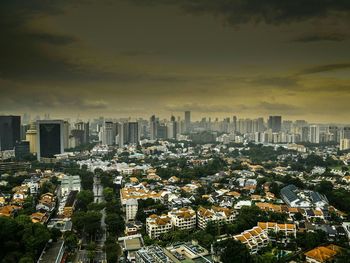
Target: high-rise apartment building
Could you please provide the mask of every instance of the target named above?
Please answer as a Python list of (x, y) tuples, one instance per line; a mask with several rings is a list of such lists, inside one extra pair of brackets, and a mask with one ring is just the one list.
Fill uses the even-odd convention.
[(104, 125), (101, 130), (100, 132), (100, 136), (102, 143), (102, 144), (109, 145), (114, 145), (117, 131), (116, 133), (116, 124), (110, 121), (105, 121)]
[(0, 151), (3, 150), (13, 150), (17, 141), (18, 143), (20, 140), (21, 121), (21, 117), (19, 116), (0, 116)]
[(309, 130), (309, 141), (312, 143), (320, 143), (320, 127), (317, 125), (310, 125)]
[(54, 158), (55, 154), (60, 154), (64, 152), (64, 121), (60, 120), (38, 120), (37, 123), (37, 157), (39, 161), (42, 158)]

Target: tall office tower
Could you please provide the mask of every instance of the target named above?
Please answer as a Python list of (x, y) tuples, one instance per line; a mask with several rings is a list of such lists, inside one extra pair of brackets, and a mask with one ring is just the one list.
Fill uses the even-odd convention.
[(301, 127), (301, 142), (308, 142), (310, 139), (310, 135), (309, 137), (310, 131), (310, 130), (308, 126), (303, 126), (305, 127)]
[(191, 131), (191, 112), (189, 111), (185, 111), (185, 132), (187, 132), (187, 133)]
[(16, 142), (20, 141), (20, 135), (21, 117), (19, 116), (0, 116), (0, 151), (5, 150), (13, 150), (15, 146)]
[(309, 141), (312, 143), (320, 143), (320, 129), (318, 125), (310, 125), (309, 130)]
[(42, 158), (54, 158), (54, 155), (64, 153), (64, 121), (60, 120), (37, 120), (37, 157), (39, 161)]
[(235, 116), (233, 116), (232, 123), (232, 130), (233, 132), (237, 132), (237, 117)]
[(160, 123), (157, 127), (157, 138), (162, 139), (166, 139), (167, 137), (167, 127), (164, 123)]
[(329, 126), (328, 129), (328, 133), (331, 135), (330, 140), (331, 141), (335, 142), (339, 142), (340, 141), (339, 130), (337, 126)]
[(156, 115), (152, 115), (150, 119), (150, 139), (152, 140), (156, 140), (157, 138), (157, 131), (158, 121), (155, 116)]
[(272, 132), (280, 132), (281, 130), (282, 117), (280, 116), (269, 116), (268, 123), (268, 128), (272, 130)]
[(117, 131), (116, 142), (120, 147), (124, 146), (127, 142), (127, 124), (122, 122), (118, 122), (120, 123), (117, 123)]
[(115, 144), (116, 130), (116, 126), (113, 122), (109, 121), (105, 121), (104, 125), (101, 131), (101, 136), (102, 144), (109, 145), (113, 145)]
[(230, 118), (224, 118), (223, 122), (222, 123), (221, 131), (225, 133), (228, 133), (230, 129), (229, 130), (230, 122)]
[[(63, 145), (64, 149), (68, 149), (69, 148), (69, 144), (70, 128), (70, 123), (68, 121), (64, 121), (63, 126)], [(50, 119), (45, 119), (48, 120)]]
[(82, 144), (86, 144), (89, 143), (90, 133), (89, 128), (90, 130), (90, 126), (89, 122), (77, 122), (75, 125), (75, 129), (83, 132), (82, 136), (81, 141)]
[(138, 144), (140, 140), (140, 138), (139, 127), (138, 122), (129, 122), (127, 128), (128, 126), (127, 139), (128, 143), (133, 144)]
[(350, 126), (345, 126), (344, 128), (343, 126), (341, 138), (344, 139), (350, 139)]
[(37, 128), (35, 123), (31, 123), (30, 125), (30, 129), (26, 131), (26, 138), (25, 140), (29, 142), (30, 152), (30, 153), (35, 154), (37, 153)]

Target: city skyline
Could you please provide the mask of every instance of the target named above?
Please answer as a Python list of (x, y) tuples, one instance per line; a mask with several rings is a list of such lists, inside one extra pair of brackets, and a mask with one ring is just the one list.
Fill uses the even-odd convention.
[(50, 111), (52, 115), (68, 117), (109, 116), (141, 116), (146, 117), (158, 112), (161, 117), (191, 109), (194, 119), (209, 115), (221, 118), (234, 115), (247, 117), (281, 115), (289, 119), (306, 119), (314, 122), (349, 123), (348, 102), (350, 98), (349, 62), (350, 51), (348, 27), (350, 21), (348, 16), (350, 4), (344, 1), (318, 2), (301, 1), (288, 3), (273, 1), (258, 3), (235, 1), (164, 1), (143, 1), (125, 0), (113, 1), (45, 2), (33, 0), (24, 4), (19, 1), (4, 1), (0, 13), (2, 35), (0, 73), (0, 110), (0, 114), (22, 114), (27, 111), (33, 115)]

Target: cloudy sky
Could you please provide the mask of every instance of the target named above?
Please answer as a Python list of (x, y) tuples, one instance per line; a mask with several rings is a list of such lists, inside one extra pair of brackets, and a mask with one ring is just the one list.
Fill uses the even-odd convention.
[(119, 117), (138, 116), (147, 117), (154, 113), (166, 118), (172, 113), (178, 115), (185, 110), (192, 110), (195, 118), (203, 116), (224, 117), (236, 115), (240, 117), (253, 117), (277, 114), (290, 119), (305, 119), (317, 122), (350, 122), (350, 0), (295, 0), (291, 1), (271, 0), (80, 0), (73, 1), (62, 0), (3, 0), (0, 4), (0, 114), (45, 113), (65, 117), (112, 116)]

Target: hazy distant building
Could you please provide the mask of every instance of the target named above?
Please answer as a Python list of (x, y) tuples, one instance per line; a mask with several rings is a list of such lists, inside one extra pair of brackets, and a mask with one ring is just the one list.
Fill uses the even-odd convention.
[(156, 140), (157, 138), (157, 127), (159, 124), (158, 120), (156, 119), (155, 115), (152, 115), (150, 119), (150, 139), (152, 140)]
[[(121, 146), (125, 145), (130, 143), (129, 138), (130, 134), (129, 133), (129, 122), (121, 122), (117, 124), (117, 140), (116, 140), (118, 145)], [(139, 132), (137, 135), (139, 139)], [(133, 130), (133, 125), (131, 125), (131, 126)], [(132, 131), (131, 131), (132, 133), (134, 132)]]
[(340, 142), (340, 149), (341, 151), (350, 149), (350, 139), (341, 139)]
[(310, 139), (310, 135), (309, 137), (310, 131), (310, 130), (308, 126), (303, 126), (305, 127), (301, 127), (301, 141), (304, 142), (308, 142)]
[(280, 116), (269, 116), (268, 123), (268, 128), (272, 130), (272, 132), (279, 132), (281, 131), (282, 117)]
[(339, 128), (336, 126), (329, 126), (328, 129), (328, 133), (331, 135), (330, 140), (331, 141), (335, 142), (339, 142), (340, 138), (339, 133)]
[(310, 125), (309, 130), (309, 141), (312, 143), (320, 143), (320, 127), (317, 125)]
[(191, 128), (191, 112), (189, 111), (185, 111), (185, 132), (188, 132), (186, 133), (190, 132)]
[(90, 131), (90, 126), (89, 122), (79, 122), (75, 124), (75, 128), (76, 130), (83, 131), (82, 137), (80, 138), (81, 142), (81, 144), (85, 144), (89, 143)]
[(13, 150), (15, 146), (16, 142), (20, 141), (21, 118), (20, 116), (19, 116), (0, 116), (0, 151), (3, 150)]
[(176, 139), (178, 130), (178, 126), (176, 120), (174, 116), (171, 116), (170, 122), (167, 125), (167, 138), (170, 139)]
[(102, 143), (102, 144), (109, 145), (114, 145), (117, 131), (116, 130), (116, 124), (110, 121), (105, 121), (103, 126), (100, 132), (100, 139)]
[(349, 126), (345, 126), (344, 128), (343, 126), (341, 138), (344, 139), (350, 139), (350, 128)]
[(38, 120), (37, 123), (37, 157), (39, 161), (42, 158), (54, 158), (55, 154), (60, 154), (64, 152), (64, 121), (60, 120)]
[(232, 121), (232, 130), (233, 132), (237, 132), (237, 117), (235, 116), (233, 116)]

